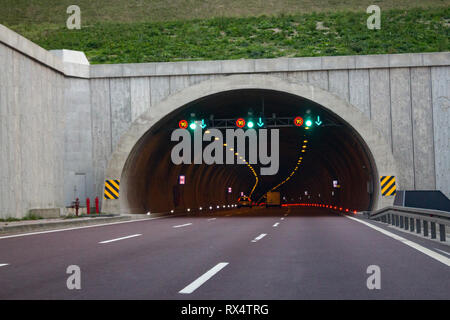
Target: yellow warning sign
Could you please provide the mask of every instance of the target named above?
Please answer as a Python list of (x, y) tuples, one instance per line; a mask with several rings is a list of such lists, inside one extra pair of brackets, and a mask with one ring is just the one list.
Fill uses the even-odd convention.
[(389, 196), (394, 196), (396, 193), (396, 187), (395, 180), (395, 176), (381, 176), (380, 179), (380, 184), (382, 196), (388, 197)]
[(105, 180), (104, 199), (117, 199), (119, 198), (120, 180)]

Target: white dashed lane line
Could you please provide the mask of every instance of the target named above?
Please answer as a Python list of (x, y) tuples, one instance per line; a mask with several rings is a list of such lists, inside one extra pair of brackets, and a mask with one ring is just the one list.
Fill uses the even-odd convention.
[(208, 219), (208, 221), (212, 221), (217, 219), (215, 218), (212, 218)]
[(173, 226), (173, 228), (179, 228), (187, 226), (192, 225), (192, 223), (187, 223), (185, 224)]
[(143, 235), (141, 234), (135, 234), (133, 235), (127, 236), (114, 239), (102, 241), (98, 243), (100, 244), (104, 244), (108, 243), (122, 240), (136, 237)]
[(222, 262), (220, 263), (219, 263), (201, 276), (194, 281), (179, 292), (181, 294), (189, 294), (193, 292), (211, 278), (226, 266), (229, 264), (226, 262)]
[(277, 227), (280, 223), (278, 222), (274, 224), (273, 227)]
[(4, 263), (2, 264), (0, 264), (0, 267), (7, 266), (10, 264)]
[(250, 242), (256, 242), (260, 240), (266, 236), (268, 234), (262, 233), (264, 234), (261, 234), (257, 237)]

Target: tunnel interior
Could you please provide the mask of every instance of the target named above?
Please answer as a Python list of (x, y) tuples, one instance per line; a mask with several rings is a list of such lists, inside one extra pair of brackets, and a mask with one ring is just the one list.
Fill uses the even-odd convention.
[[(360, 211), (371, 210), (374, 205), (374, 179), (377, 175), (375, 165), (367, 146), (357, 132), (341, 118), (315, 102), (287, 93), (269, 90), (245, 89), (222, 92), (207, 96), (182, 106), (160, 120), (145, 133), (134, 147), (125, 164), (121, 179), (121, 200), (126, 202), (125, 206), (130, 213), (151, 213), (195, 211), (200, 208), (219, 207), (235, 204), (241, 194), (249, 195), (254, 202), (263, 202), (265, 193), (271, 190), (280, 192), (284, 203), (321, 203)], [(294, 118), (298, 116), (313, 120), (313, 124), (306, 130), (306, 124), (300, 127), (294, 126), (278, 127), (279, 133), (279, 171), (273, 175), (260, 175), (260, 169), (265, 166), (259, 163), (249, 164), (249, 155), (235, 155), (235, 164), (174, 164), (171, 159), (172, 148), (180, 142), (171, 140), (171, 135), (174, 130), (179, 128), (179, 121), (185, 119), (190, 123), (195, 120), (206, 119), (205, 124), (212, 123), (211, 116), (218, 123), (217, 119), (251, 119), (256, 125), (260, 117), (262, 122), (286, 118)], [(220, 129), (227, 145), (223, 146), (224, 160), (227, 152), (237, 152), (230, 150), (224, 129)], [(180, 184), (179, 176), (185, 176), (184, 184)], [(202, 132), (207, 134), (211, 128), (207, 126)], [(248, 151), (250, 140), (246, 139), (246, 146)], [(193, 138), (193, 130), (187, 128), (191, 135)], [(272, 140), (267, 148), (270, 152)], [(210, 142), (204, 141), (203, 148)], [(239, 129), (234, 125), (229, 129)], [(241, 156), (246, 162), (238, 160)], [(254, 131), (259, 132), (257, 125)]]

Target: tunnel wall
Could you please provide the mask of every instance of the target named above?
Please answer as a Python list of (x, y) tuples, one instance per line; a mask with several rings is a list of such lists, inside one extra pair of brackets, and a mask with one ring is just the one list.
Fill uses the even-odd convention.
[(399, 171), (398, 181), (402, 189), (419, 190), (440, 189), (450, 198), (449, 96), (450, 80), (450, 52), (437, 53), (270, 59), (105, 65), (92, 66), (66, 62), (0, 24), (0, 102), (1, 118), (0, 217), (11, 216), (22, 217), (32, 208), (46, 208), (70, 205), (77, 174), (84, 174), (86, 179), (86, 196), (102, 198), (106, 168), (121, 136), (141, 114), (149, 110), (157, 114), (165, 114), (165, 110), (158, 109), (159, 102), (181, 90), (201, 82), (234, 74), (268, 74), (292, 82), (306, 82), (331, 92), (358, 108), (379, 128), (393, 152)]

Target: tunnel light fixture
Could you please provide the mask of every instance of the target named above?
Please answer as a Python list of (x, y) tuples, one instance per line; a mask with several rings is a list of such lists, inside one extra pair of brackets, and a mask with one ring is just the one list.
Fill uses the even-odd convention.
[(190, 208), (189, 209), (188, 207), (187, 212), (190, 212)]
[(211, 205), (209, 208), (211, 211), (213, 209)]
[(171, 210), (170, 213), (174, 213), (174, 210)]
[(228, 145), (225, 143), (222, 145), (226, 147)]
[(217, 206), (217, 209), (221, 208), (219, 207), (221, 206)]
[(210, 130), (206, 130), (205, 133), (205, 134), (209, 134), (210, 132)]
[(307, 140), (302, 141), (305, 143), (306, 143), (309, 141)]
[(202, 207), (199, 207), (200, 212), (202, 209)]
[(220, 140), (219, 137), (215, 137), (216, 142), (217, 141)]
[(229, 148), (230, 151), (234, 151), (234, 149), (233, 148)]
[(236, 156), (240, 154), (236, 152), (235, 154)]

